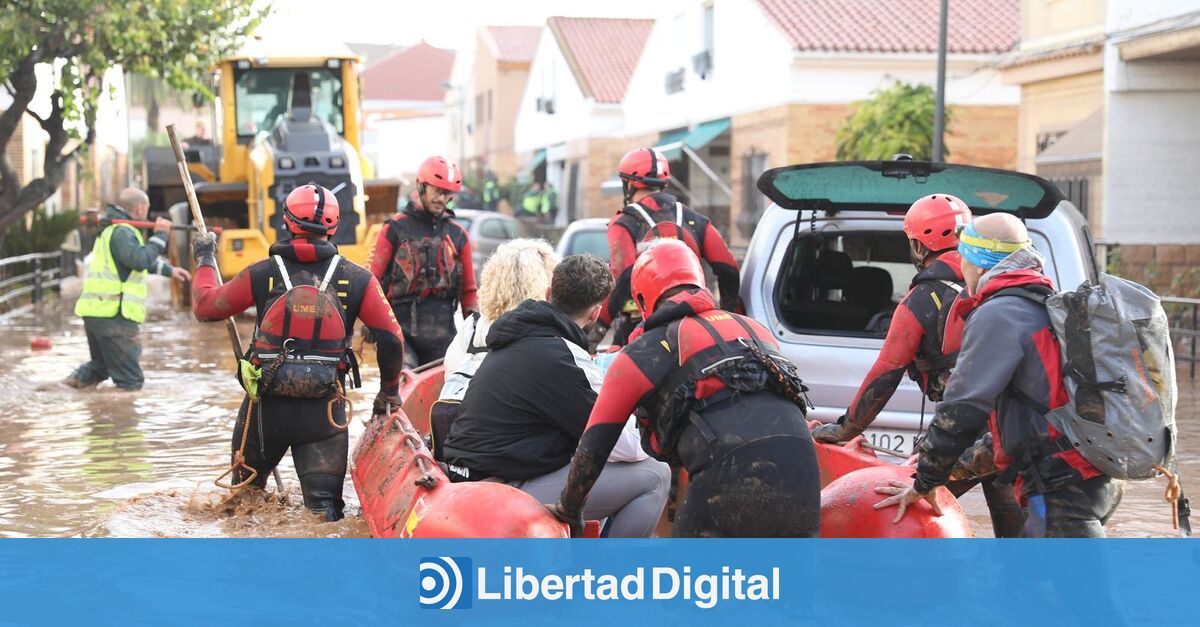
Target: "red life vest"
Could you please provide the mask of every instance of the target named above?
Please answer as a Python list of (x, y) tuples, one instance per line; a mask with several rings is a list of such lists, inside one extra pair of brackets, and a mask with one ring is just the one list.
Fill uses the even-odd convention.
[(283, 293), (270, 299), (255, 331), (248, 359), (251, 364), (262, 369), (258, 391), (260, 395), (267, 395), (300, 398), (326, 399), (336, 395), (340, 375), (351, 365), (347, 356), (349, 344), (341, 304), (329, 286), (341, 257), (334, 255), (323, 277), (318, 285), (293, 285), (283, 259), (274, 255), (285, 289)]

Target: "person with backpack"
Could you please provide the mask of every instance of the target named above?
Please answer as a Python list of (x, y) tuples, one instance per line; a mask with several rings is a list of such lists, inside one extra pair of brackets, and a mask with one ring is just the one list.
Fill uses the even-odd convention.
[(403, 331), (408, 354), (405, 365), (416, 367), (442, 358), (455, 335), (455, 310), (460, 307), (464, 318), (478, 309), (476, 281), (471, 243), (467, 231), (451, 218), (455, 216), (449, 205), (463, 188), (461, 173), (457, 165), (441, 156), (427, 158), (420, 166), (416, 180), (418, 204), (390, 218), (379, 233), (368, 266), (385, 291)]
[[(1013, 481), (1016, 494), (1028, 511), (1025, 535), (1035, 537), (1105, 537), (1104, 527), (1120, 502), (1123, 487), (1080, 453), (1079, 440), (1067, 436), (1048, 416), (1071, 402), (1064, 376), (1072, 365), (1064, 362), (1044, 299), (1054, 293), (1053, 283), (1042, 271), (1043, 259), (1033, 247), (1024, 223), (1011, 214), (995, 213), (979, 217), (961, 231), (959, 247), (968, 296), (959, 300), (947, 322), (945, 351), (959, 351), (957, 363), (926, 439), (922, 440), (915, 482), (911, 484), (895, 481), (876, 490), (892, 496), (877, 503), (876, 508), (898, 505), (897, 522), (909, 506), (922, 498), (934, 505), (933, 490), (946, 482), (959, 457), (989, 428), (995, 443), (995, 463), (1001, 470), (1000, 481)], [(961, 347), (953, 345), (953, 338), (961, 337)]]
[(740, 282), (739, 267), (727, 244), (708, 218), (684, 205), (673, 195), (665, 191), (670, 175), (669, 162), (661, 152), (651, 147), (629, 151), (619, 162), (618, 173), (621, 180), (625, 205), (609, 223), (607, 233), (610, 252), (610, 265), (616, 284), (609, 301), (591, 335), (592, 342), (596, 343), (612, 327), (614, 332), (613, 346), (624, 346), (630, 333), (640, 320), (637, 307), (630, 298), (630, 274), (638, 255), (639, 244), (659, 238), (682, 240), (698, 257), (706, 262), (715, 274), (719, 288), (721, 308), (728, 311), (736, 310)]
[[(972, 217), (969, 207), (959, 198), (946, 194), (931, 194), (915, 201), (905, 215), (903, 230), (908, 239), (910, 256), (918, 271), (908, 292), (895, 309), (880, 353), (846, 412), (834, 423), (822, 425), (813, 431), (814, 440), (827, 443), (845, 442), (861, 434), (869, 427), (892, 396), (906, 373), (916, 382), (928, 400), (935, 403), (940, 402), (957, 354), (943, 352), (943, 337), (947, 316), (964, 286), (957, 228), (969, 223)], [(948, 487), (959, 497), (981, 480), (996, 537), (1016, 537), (1023, 530), (1024, 514), (1013, 496), (1011, 485), (999, 485), (988, 475), (994, 475), (990, 468), (983, 468), (984, 477), (954, 482)]]
[(290, 447), (306, 505), (332, 521), (343, 517), (343, 487), (347, 468), (349, 419), (345, 391), (348, 381), (358, 384), (357, 364), (348, 346), (355, 320), (361, 320), (375, 338), (381, 385), (372, 408), (377, 415), (400, 405), (399, 382), (403, 357), (402, 331), (375, 277), (366, 269), (342, 259), (331, 239), (338, 227), (340, 212), (334, 193), (313, 183), (292, 190), (283, 204), (283, 220), (293, 238), (272, 244), (269, 258), (254, 263), (222, 286), (216, 267), (216, 237), (210, 233), (196, 238), (192, 248), (197, 267), (192, 289), (193, 313), (202, 322), (222, 320), (255, 306), (256, 324), (250, 348), (239, 365), (238, 378), (247, 393), (234, 426), (232, 484), (261, 486)]
[(820, 483), (815, 448), (805, 421), (807, 398), (793, 364), (781, 355), (773, 334), (756, 321), (718, 308), (708, 291), (700, 261), (688, 246), (675, 239), (653, 242), (638, 259), (631, 270), (631, 293), (645, 320), (609, 368), (572, 460), (565, 487), (550, 511), (570, 527), (573, 537), (581, 533), (585, 508), (610, 452), (620, 439), (630, 414), (638, 416), (644, 450), (660, 460), (688, 471), (689, 482), (672, 530), (673, 537), (815, 537), (819, 531)]

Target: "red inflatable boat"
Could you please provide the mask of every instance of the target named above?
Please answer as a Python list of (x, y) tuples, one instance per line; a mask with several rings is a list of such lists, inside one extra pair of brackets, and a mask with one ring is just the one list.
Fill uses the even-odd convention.
[[(364, 516), (375, 537), (511, 537), (567, 537), (566, 527), (553, 518), (537, 500), (514, 488), (499, 483), (477, 482), (451, 484), (432, 458), (421, 438), (428, 432), (430, 409), (438, 396), (445, 376), (440, 364), (404, 373), (401, 395), (405, 400), (403, 408), (389, 416), (372, 418), (353, 453), (352, 475)], [(884, 497), (873, 490), (893, 479), (908, 479), (914, 469), (879, 459), (874, 452), (863, 447), (861, 436), (843, 445), (816, 444), (821, 477), (821, 537), (973, 537), (967, 518), (954, 496), (943, 488), (938, 490), (943, 516), (935, 516), (927, 502), (912, 507), (899, 524), (892, 524), (895, 508), (876, 510), (872, 506)]]

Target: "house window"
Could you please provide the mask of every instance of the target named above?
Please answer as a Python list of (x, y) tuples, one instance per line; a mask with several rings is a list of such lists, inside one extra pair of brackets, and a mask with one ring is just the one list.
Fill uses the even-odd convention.
[(1063, 194), (1084, 216), (1089, 216), (1088, 209), (1088, 201), (1089, 181), (1089, 177), (1065, 177), (1063, 178), (1052, 178), (1051, 182), (1057, 185)]
[(665, 79), (665, 90), (668, 95), (682, 91), (684, 87), (685, 69), (681, 67), (676, 70), (667, 73)]
[(489, 123), (493, 120), (493, 91), (489, 89), (486, 95), (486, 102), (487, 114), (486, 118)]
[(484, 121), (485, 110), (484, 107), (484, 94), (477, 94), (475, 98), (475, 127), (477, 128), (481, 127)]

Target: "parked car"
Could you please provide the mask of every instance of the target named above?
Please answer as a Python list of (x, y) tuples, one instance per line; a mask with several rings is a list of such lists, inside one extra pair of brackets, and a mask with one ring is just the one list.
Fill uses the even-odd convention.
[(509, 240), (523, 237), (524, 229), (518, 220), (508, 215), (482, 210), (456, 209), (454, 220), (466, 230), (470, 238), (473, 254), (473, 259), (476, 277), (478, 279), (485, 261), (501, 244)]
[(607, 238), (607, 230), (608, 218), (585, 218), (571, 222), (563, 233), (558, 243), (556, 252), (561, 257), (576, 254), (586, 253), (594, 255), (608, 261), (610, 256)]
[[(914, 200), (932, 193), (950, 193), (966, 201), (976, 215), (1004, 210), (1024, 218), (1036, 249), (1047, 259), (1046, 273), (1060, 289), (1072, 289), (1086, 280), (1096, 281), (1099, 270), (1087, 221), (1050, 181), (1029, 174), (960, 165), (900, 160), (806, 164), (768, 170), (759, 178), (758, 187), (773, 203), (759, 221), (742, 267), (741, 298), (747, 314), (766, 325), (780, 341), (784, 353), (796, 363), (816, 407), (808, 416), (830, 423), (844, 413), (879, 352), (889, 316), (915, 275), (902, 229), (903, 215)], [(907, 377), (865, 435), (871, 444), (909, 454), (919, 430), (929, 426), (935, 409)]]

